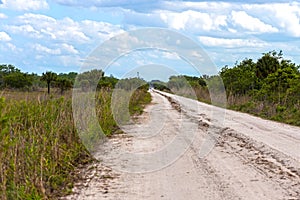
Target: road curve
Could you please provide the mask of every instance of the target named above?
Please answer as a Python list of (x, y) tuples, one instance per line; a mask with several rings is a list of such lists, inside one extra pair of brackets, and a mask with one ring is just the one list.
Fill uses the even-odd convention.
[(219, 108), (182, 97), (158, 91), (151, 91), (153, 102), (146, 108), (144, 114), (140, 116), (132, 123), (122, 127), (125, 134), (116, 135), (100, 148), (96, 157), (101, 161), (79, 172), (85, 174), (85, 180), (76, 183), (73, 194), (61, 199), (126, 199), (134, 200), (147, 199), (151, 200), (164, 199), (250, 199), (300, 199), (300, 128), (265, 120), (246, 114)]

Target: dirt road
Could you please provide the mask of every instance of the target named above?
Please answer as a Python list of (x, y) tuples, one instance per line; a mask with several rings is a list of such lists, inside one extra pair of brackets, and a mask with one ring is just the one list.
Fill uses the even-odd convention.
[(153, 101), (145, 110), (144, 114), (139, 117), (136, 122), (122, 127), (126, 134), (116, 135), (100, 148), (96, 156), (102, 162), (91, 165), (88, 169), (82, 171), (87, 179), (83, 182), (79, 182), (75, 187), (74, 194), (63, 199), (126, 199), (134, 200), (147, 199), (151, 200), (164, 199), (172, 200), (181, 199), (252, 199), (300, 199), (300, 128), (265, 120), (245, 114), (226, 110), (201, 103), (190, 99), (156, 91), (151, 93)]

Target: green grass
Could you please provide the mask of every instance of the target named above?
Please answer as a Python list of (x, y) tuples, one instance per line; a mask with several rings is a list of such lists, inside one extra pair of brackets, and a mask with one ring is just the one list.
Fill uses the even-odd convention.
[(0, 106), (0, 170), (1, 177), (0, 184), (1, 187), (0, 192), (3, 199), (38, 199), (50, 197), (54, 195), (61, 195), (70, 191), (72, 179), (69, 174), (79, 162), (84, 163), (86, 158), (89, 160), (89, 155), (85, 148), (80, 142), (73, 124), (71, 104), (71, 100), (63, 97), (59, 98), (48, 99), (41, 102), (32, 100), (28, 101), (22, 100), (6, 100), (2, 96)]
[[(55, 199), (59, 196), (65, 195), (71, 192), (76, 175), (72, 173), (79, 164), (86, 164), (93, 160), (93, 158), (82, 143), (79, 137), (73, 121), (72, 102), (70, 93), (64, 96), (54, 95), (50, 97), (42, 93), (8, 92), (3, 92), (0, 98), (0, 196), (2, 200), (18, 199)], [(112, 92), (102, 90), (97, 93), (96, 104), (97, 116), (101, 127), (106, 135), (110, 135), (119, 130), (111, 111), (110, 104)], [(133, 95), (130, 102), (130, 114), (140, 114), (144, 105), (150, 102), (151, 98), (146, 90), (137, 90)]]
[[(247, 113), (267, 119), (284, 123), (297, 126), (300, 126), (300, 100), (296, 103), (292, 104), (287, 99), (287, 105), (282, 105), (274, 102), (266, 101), (261, 101), (257, 100), (250, 96), (246, 95), (237, 96), (229, 95), (227, 98), (227, 108), (229, 109)], [(207, 89), (194, 87), (193, 91), (187, 88), (173, 89), (175, 94), (189, 98), (195, 99), (195, 94), (198, 100), (205, 103), (212, 104), (210, 97), (209, 91)], [(218, 102), (214, 102), (214, 105), (221, 107), (225, 107), (222, 103), (218, 104)], [(215, 100), (222, 102), (222, 98), (217, 96)]]
[(145, 93), (145, 89), (139, 89), (141, 90), (136, 90), (136, 92), (131, 97), (129, 104), (129, 111), (130, 115), (138, 115), (142, 114), (144, 107), (151, 102), (151, 97), (150, 93), (146, 92)]
[(232, 104), (229, 108), (235, 110), (255, 115), (263, 118), (288, 124), (298, 126), (300, 126), (300, 103), (288, 106), (284, 106), (274, 103), (259, 101), (250, 100), (248, 101), (249, 102)]

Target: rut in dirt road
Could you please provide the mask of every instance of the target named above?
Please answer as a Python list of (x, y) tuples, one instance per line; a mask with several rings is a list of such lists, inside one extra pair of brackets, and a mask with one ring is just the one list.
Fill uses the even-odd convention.
[[(216, 108), (218, 114), (224, 110), (192, 100), (156, 91), (151, 93), (153, 101), (145, 110), (144, 114), (140, 116), (136, 122), (122, 127), (125, 134), (115, 135), (101, 148), (96, 156), (100, 161), (81, 172), (86, 174), (86, 181), (77, 183), (74, 189), (74, 193), (63, 199), (127, 199), (134, 200), (147, 199), (151, 200), (164, 199), (260, 199), (300, 199), (300, 160), (299, 156), (300, 128), (260, 119), (249, 115), (227, 110), (225, 118), (212, 117), (211, 110)], [(208, 154), (203, 157), (199, 156), (204, 147)], [(214, 148), (210, 148), (209, 144), (213, 144)]]

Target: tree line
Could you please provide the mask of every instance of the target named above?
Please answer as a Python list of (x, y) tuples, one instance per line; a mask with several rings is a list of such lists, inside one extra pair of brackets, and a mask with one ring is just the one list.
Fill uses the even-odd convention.
[(22, 71), (16, 67), (10, 64), (2, 64), (0, 67), (0, 89), (10, 89), (19, 90), (34, 91), (39, 90), (42, 88), (46, 88), (49, 95), (52, 88), (59, 88), (61, 95), (65, 91), (70, 89), (74, 87), (80, 88), (84, 91), (88, 90), (92, 85), (97, 86), (97, 88), (112, 88), (116, 85), (119, 80), (113, 76), (105, 77), (103, 71), (96, 69), (89, 71), (84, 72), (79, 74), (75, 72), (63, 73), (57, 73), (50, 71), (45, 72), (40, 75), (33, 73), (29, 74)]
[(227, 99), (227, 107), (238, 110), (251, 113), (257, 115), (271, 119), (282, 121), (296, 125), (300, 125), (300, 66), (288, 59), (284, 58), (282, 51), (271, 51), (263, 54), (255, 61), (249, 58), (246, 58), (240, 62), (236, 62), (233, 66), (224, 66), (217, 75), (203, 75), (199, 77), (195, 77), (182, 75), (170, 77), (168, 82), (155, 81), (150, 84), (156, 88), (162, 90), (169, 91), (189, 97), (195, 94), (198, 100), (209, 102), (211, 101), (209, 92), (214, 91), (214, 93), (223, 92), (225, 87)]

